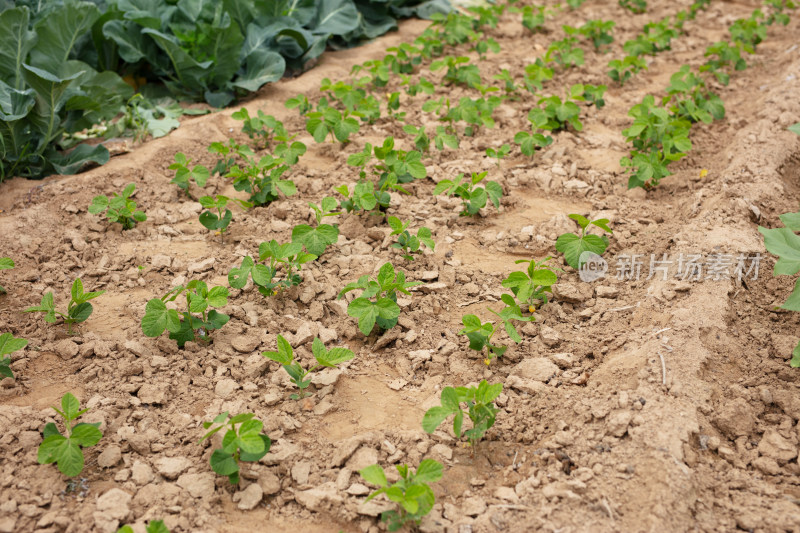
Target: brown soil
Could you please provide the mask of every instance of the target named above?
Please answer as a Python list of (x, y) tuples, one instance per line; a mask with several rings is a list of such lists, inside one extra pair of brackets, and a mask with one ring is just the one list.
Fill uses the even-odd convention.
[[(11, 365), (18, 377), (0, 386), (0, 531), (114, 531), (119, 524), (163, 518), (172, 531), (374, 532), (382, 528), (375, 516), (383, 503), (365, 505), (357, 470), (376, 460), (385, 466), (432, 457), (445, 464), (445, 478), (434, 486), (438, 501), (422, 531), (800, 531), (800, 389), (800, 372), (788, 366), (800, 315), (774, 310), (790, 293), (792, 280), (771, 278), (772, 258), (763, 258), (758, 280), (618, 280), (612, 275), (589, 286), (567, 267), (555, 297), (523, 331), (525, 339), (487, 369), (457, 333), (463, 313), (486, 317), (516, 259), (553, 255), (556, 235), (576, 229), (566, 213), (610, 217), (614, 233), (607, 256), (664, 253), (766, 253), (756, 225), (773, 226), (800, 201), (800, 141), (785, 127), (800, 120), (800, 19), (769, 29), (769, 37), (727, 87), (717, 87), (726, 105), (726, 119), (692, 129), (693, 151), (654, 192), (628, 191), (618, 161), (627, 149), (620, 132), (630, 123), (626, 111), (647, 93), (660, 95), (681, 64), (701, 65), (706, 46), (726, 36), (726, 27), (757, 6), (747, 2), (716, 2), (624, 89), (610, 84), (606, 108), (583, 110), (584, 133), (563, 132), (534, 160), (512, 154), (497, 170), (484, 148), (512, 141), (514, 132), (528, 129), (529, 96), (497, 109), (498, 125), (426, 161), (431, 179), (411, 185), (411, 197), (399, 197), (389, 212), (433, 229), (437, 251), (408, 264), (383, 242), (387, 228), (370, 229), (342, 215), (349, 229), (336, 247), (306, 269), (300, 289), (266, 300), (250, 287), (232, 291), (226, 311), (233, 317), (209, 345), (178, 351), (172, 341), (144, 337), (139, 324), (147, 300), (192, 277), (227, 286), (227, 270), (270, 238), (288, 242), (292, 225), (309, 220), (308, 200), (317, 202), (335, 186), (356, 181), (345, 156), (390, 134), (409, 146), (399, 124), (383, 118), (345, 147), (313, 144), (297, 115), (280, 104), (300, 91), (313, 98), (322, 77), (344, 78), (353, 64), (381, 56), (385, 47), (414, 38), (427, 24), (407, 21), (400, 31), (359, 49), (325, 55), (318, 67), (296, 79), (270, 85), (245, 105), (279, 117), (311, 147), (292, 173), (300, 194), (235, 217), (224, 243), (199, 225), (197, 203), (178, 193), (167, 168), (178, 150), (212, 167), (206, 144), (240, 134), (230, 110), (187, 120), (168, 137), (146, 143), (90, 172), (36, 182), (15, 179), (0, 186), (0, 256), (13, 257), (18, 267), (0, 274), (9, 294), (0, 298), (0, 329), (31, 341)], [(674, 2), (652, 1), (648, 13), (631, 17), (613, 2), (586, 5), (548, 21), (549, 33), (530, 35), (511, 14), (489, 33), (503, 49), (480, 64), (485, 79), (505, 67), (517, 75), (561, 34), (560, 25), (599, 18), (617, 21), (611, 55), (587, 51), (585, 66), (557, 74), (549, 87), (558, 93), (573, 82), (608, 83), (605, 65), (645, 23), (678, 11)], [(241, 488), (257, 483), (265, 494), (253, 510), (241, 511), (235, 491), (208, 466), (211, 447), (197, 444), (205, 421), (223, 411), (256, 413), (275, 444), (261, 463), (246, 466)], [(440, 290), (418, 290), (401, 302), (404, 318), (388, 339), (364, 338), (336, 300), (339, 289), (391, 259), (414, 280), (433, 270)], [(288, 400), (291, 386), (281, 368), (259, 354), (305, 326), (331, 328), (358, 356), (305, 403)], [(66, 493), (66, 480), (53, 465), (37, 465), (36, 452), (45, 422), (54, 421), (51, 407), (68, 390), (92, 409), (84, 418), (101, 422), (105, 438), (87, 452), (84, 490)], [(475, 451), (457, 443), (445, 425), (432, 436), (421, 431), (421, 414), (437, 402), (441, 389), (485, 380), (505, 383), (496, 424)], [(431, 196), (434, 181), (482, 168), (507, 191), (502, 208), (471, 221), (457, 216), (457, 204)], [(51, 289), (62, 305), (76, 276), (91, 290), (106, 290), (75, 338), (35, 315), (20, 313)], [(148, 212), (148, 221), (125, 233), (86, 211), (93, 196), (121, 190), (129, 182), (137, 183), (136, 201)], [(405, 99), (410, 124), (429, 122), (418, 97)], [(229, 191), (221, 179), (211, 179), (205, 193)], [(215, 260), (206, 271), (192, 273), (208, 257)], [(537, 373), (518, 364), (533, 360)], [(308, 361), (310, 345), (297, 350)]]

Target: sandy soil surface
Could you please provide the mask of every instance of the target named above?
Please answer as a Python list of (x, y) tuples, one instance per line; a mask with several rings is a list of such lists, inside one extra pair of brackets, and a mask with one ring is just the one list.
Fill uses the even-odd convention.
[[(585, 66), (558, 72), (546, 90), (559, 94), (572, 83), (609, 83), (605, 108), (583, 107), (584, 132), (554, 134), (555, 143), (530, 160), (515, 151), (498, 167), (483, 153), (529, 128), (530, 94), (496, 109), (497, 126), (425, 160), (430, 178), (410, 185), (411, 196), (394, 197), (389, 213), (432, 229), (437, 250), (409, 263), (389, 246), (388, 227), (378, 220), (339, 215), (340, 243), (305, 269), (301, 286), (268, 300), (251, 287), (232, 291), (225, 311), (233, 317), (208, 346), (190, 343), (180, 352), (171, 340), (146, 338), (139, 327), (146, 301), (191, 278), (227, 286), (227, 272), (266, 240), (289, 241), (292, 227), (311, 218), (307, 205), (358, 179), (346, 157), (390, 135), (411, 149), (401, 123), (383, 117), (345, 146), (313, 143), (296, 113), (282, 108), (283, 100), (300, 92), (315, 98), (321, 78), (345, 79), (352, 65), (382, 56), (385, 48), (414, 38), (428, 23), (406, 21), (400, 31), (356, 50), (326, 54), (317, 68), (293, 80), (270, 85), (244, 105), (277, 116), (310, 147), (291, 174), (299, 194), (245, 213), (237, 210), (224, 243), (198, 224), (199, 205), (169, 182), (176, 151), (213, 167), (208, 142), (242, 136), (230, 110), (186, 120), (178, 130), (84, 174), (35, 182), (15, 179), (0, 186), (0, 255), (14, 258), (17, 267), (0, 273), (9, 294), (0, 297), (0, 330), (31, 340), (11, 365), (18, 379), (0, 383), (0, 531), (114, 531), (118, 525), (163, 518), (172, 531), (376, 532), (382, 501), (364, 505), (367, 490), (356, 471), (376, 461), (384, 466), (434, 457), (445, 465), (443, 481), (434, 484), (437, 504), (421, 528), (429, 532), (616, 531), (800, 531), (800, 389), (800, 372), (787, 365), (800, 322), (797, 314), (774, 310), (791, 291), (792, 279), (774, 279), (757, 225), (775, 227), (780, 213), (796, 210), (800, 196), (800, 140), (785, 128), (800, 120), (800, 16), (785, 27), (773, 26), (746, 69), (717, 90), (726, 104), (726, 119), (692, 128), (693, 150), (654, 191), (628, 190), (619, 160), (628, 150), (620, 131), (631, 123), (626, 111), (646, 94), (661, 95), (680, 65), (701, 65), (706, 46), (723, 38), (734, 19), (748, 16), (757, 3), (716, 1), (624, 88), (608, 82), (606, 64), (644, 25), (686, 6), (655, 0), (646, 14), (632, 16), (611, 2), (590, 2), (548, 20), (546, 33), (530, 34), (512, 13), (487, 32), (503, 49), (479, 64), (485, 80), (505, 67), (518, 76), (569, 25), (596, 18), (616, 20), (615, 42), (605, 56), (586, 48)], [(652, 254), (763, 254), (758, 277), (685, 280), (673, 277), (619, 281), (613, 268), (606, 278), (588, 285), (566, 266), (551, 302), (536, 312), (536, 321), (521, 328), (524, 340), (487, 368), (458, 334), (462, 314), (475, 313), (487, 320), (515, 260), (553, 255), (556, 236), (576, 228), (568, 213), (608, 217), (614, 230), (607, 258), (642, 253), (645, 273)], [(83, 418), (102, 423), (103, 440), (88, 451), (83, 486), (71, 491), (55, 466), (35, 462), (42, 431), (60, 397), (69, 390), (91, 409)], [(456, 441), (445, 423), (433, 436), (423, 432), (419, 421), (444, 388), (483, 380), (505, 383), (496, 424), (475, 451)], [(382, 337), (363, 337), (337, 295), (341, 288), (389, 260), (424, 285), (401, 299), (401, 323)], [(239, 489), (211, 471), (201, 423), (224, 411), (256, 413), (274, 443), (261, 462), (245, 466)], [(316, 376), (312, 396), (303, 403), (287, 399), (292, 387), (280, 366), (259, 355), (274, 348), (279, 333), (291, 340), (302, 360), (310, 360), (310, 339), (317, 334), (355, 350), (355, 360)], [(502, 208), (473, 219), (458, 216), (458, 202), (431, 195), (435, 181), (483, 169), (506, 190)], [(106, 290), (75, 337), (23, 310), (52, 290), (62, 306), (76, 276), (91, 290)], [(136, 200), (150, 218), (126, 233), (86, 210), (93, 196), (120, 191), (129, 181), (137, 184)], [(409, 124), (434, 123), (420, 108), (426, 96), (403, 97)], [(223, 179), (214, 177), (204, 193), (233, 192)], [(436, 94), (458, 98), (475, 91), (438, 87)]]

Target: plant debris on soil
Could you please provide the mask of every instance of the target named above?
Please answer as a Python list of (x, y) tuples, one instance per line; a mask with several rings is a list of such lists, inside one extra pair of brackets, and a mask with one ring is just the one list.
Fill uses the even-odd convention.
[[(800, 531), (800, 372), (787, 364), (797, 340), (800, 315), (775, 309), (791, 291), (793, 279), (771, 277), (774, 258), (766, 253), (757, 226), (776, 227), (779, 214), (796, 210), (800, 196), (800, 139), (786, 128), (800, 120), (800, 16), (785, 26), (773, 25), (744, 70), (716, 89), (725, 103), (726, 118), (691, 128), (692, 150), (654, 190), (630, 189), (618, 161), (629, 152), (621, 132), (632, 123), (626, 111), (648, 94), (660, 95), (683, 64), (701, 65), (706, 46), (725, 38), (733, 20), (749, 16), (758, 3), (713, 2), (640, 72), (621, 87), (607, 78), (607, 61), (622, 56), (621, 43), (639, 33), (644, 24), (677, 12), (675, 2), (651, 0), (645, 13), (632, 15), (613, 2), (590, 2), (547, 19), (546, 32), (530, 33), (511, 12), (484, 32), (501, 46), (477, 64), (485, 80), (505, 69), (517, 74), (543, 54), (565, 23), (576, 27), (590, 19), (615, 20), (614, 41), (605, 55), (585, 45), (585, 64), (558, 72), (547, 90), (557, 94), (574, 83), (608, 84), (605, 108), (581, 107), (582, 132), (562, 131), (531, 160), (513, 146), (514, 132), (530, 130), (527, 114), (534, 98), (504, 102), (495, 112), (496, 126), (461, 139), (460, 149), (433, 150), (424, 161), (429, 178), (408, 184), (409, 196), (394, 193), (387, 214), (431, 229), (436, 246), (408, 262), (391, 246), (390, 227), (378, 218), (345, 213), (325, 220), (339, 226), (340, 238), (319, 260), (304, 265), (302, 284), (267, 299), (252, 286), (231, 290), (224, 312), (232, 317), (208, 345), (143, 336), (140, 325), (147, 301), (193, 279), (228, 287), (227, 272), (269, 239), (289, 243), (294, 225), (315, 223), (307, 204), (333, 195), (333, 187), (358, 181), (346, 157), (391, 135), (403, 149), (414, 149), (402, 123), (387, 116), (361, 128), (349, 144), (313, 143), (296, 111), (283, 108), (283, 101), (300, 93), (316, 99), (322, 78), (344, 79), (354, 64), (381, 57), (386, 47), (413, 40), (429, 23), (417, 20), (362, 48), (326, 54), (314, 71), (264, 88), (246, 107), (278, 118), (310, 148), (290, 172), (299, 194), (245, 212), (236, 207), (224, 240), (199, 224), (200, 205), (172, 183), (171, 165), (177, 152), (211, 168), (216, 158), (206, 150), (211, 141), (248, 141), (230, 110), (185, 120), (179, 129), (83, 174), (34, 182), (16, 178), (0, 185), (0, 256), (14, 258), (15, 268), (0, 273), (7, 295), (0, 296), (0, 330), (30, 340), (10, 364), (17, 378), (0, 381), (0, 532), (109, 532), (124, 524), (163, 519), (171, 531), (378, 532), (386, 500), (364, 501), (371, 490), (358, 476), (358, 469), (435, 459), (445, 465), (442, 480), (433, 484), (437, 504), (419, 527), (425, 532)], [(487, 366), (459, 332), (465, 313), (488, 320), (516, 260), (548, 257), (562, 269), (551, 300), (519, 329), (523, 340)], [(445, 387), (475, 385), (482, 380), (504, 383), (495, 424), (473, 450), (455, 439), (448, 422), (427, 435), (420, 422)], [(42, 429), (67, 391), (91, 409), (80, 420), (100, 423), (103, 439), (85, 452), (87, 464), (79, 478), (67, 481), (54, 466), (36, 464)], [(210, 469), (211, 442), (200, 443), (203, 425), (223, 412), (256, 413), (273, 445), (259, 462), (243, 464), (238, 488)], [(363, 275), (373, 276), (387, 260), (420, 285), (398, 298), (400, 323), (382, 335), (363, 336), (338, 292)], [(577, 230), (570, 213), (610, 220), (609, 272), (594, 283), (584, 282), (553, 248), (558, 235)], [(762, 255), (758, 276), (696, 280), (647, 274), (651, 258), (693, 254)], [(279, 364), (260, 355), (275, 348), (278, 334), (287, 339), (307, 369), (314, 337), (355, 351), (353, 360), (312, 374), (311, 397), (291, 401), (294, 385)], [(75, 335), (23, 311), (51, 290), (64, 306), (76, 277), (91, 291), (105, 291)], [(490, 206), (478, 217), (460, 216), (460, 199), (431, 195), (437, 181), (484, 170), (505, 191), (499, 211)], [(87, 210), (94, 196), (118, 192), (135, 182), (135, 201), (148, 218), (128, 231)], [(420, 109), (427, 96), (403, 96), (407, 123), (435, 125), (435, 118)], [(613, 259), (641, 254), (642, 276), (620, 280)], [(212, 176), (202, 194), (240, 195), (224, 179)], [(438, 86), (432, 98), (474, 95), (469, 88)], [(515, 148), (498, 166), (484, 151), (507, 143)], [(386, 90), (402, 90), (393, 78)]]

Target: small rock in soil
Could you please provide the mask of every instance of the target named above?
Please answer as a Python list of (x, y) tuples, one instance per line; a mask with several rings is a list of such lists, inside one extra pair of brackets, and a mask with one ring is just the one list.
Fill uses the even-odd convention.
[(261, 501), (263, 497), (263, 491), (261, 487), (258, 483), (251, 483), (245, 490), (235, 493), (232, 498), (234, 502), (238, 502), (238, 508), (241, 510), (251, 510), (257, 506)]

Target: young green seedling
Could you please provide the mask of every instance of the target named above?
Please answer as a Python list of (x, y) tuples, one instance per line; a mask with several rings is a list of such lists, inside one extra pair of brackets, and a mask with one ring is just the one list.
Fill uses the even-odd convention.
[[(469, 314), (462, 317), (463, 329), (458, 333), (466, 336), (469, 341), (469, 348), (481, 354), (486, 347), (487, 352), (484, 362), (488, 367), (494, 357), (502, 357), (508, 347), (492, 343), (492, 338), (499, 329), (491, 322), (482, 323), (476, 315)], [(487, 309), (502, 321), (505, 330), (508, 335), (518, 345), (522, 339), (512, 321), (530, 322), (535, 320), (533, 316), (524, 316), (520, 307), (510, 294), (502, 294), (501, 301), (507, 306), (498, 313), (491, 308)]]
[(222, 447), (214, 450), (210, 458), (210, 465), (217, 474), (227, 476), (231, 484), (239, 485), (240, 462), (257, 462), (268, 453), (271, 446), (271, 440), (266, 434), (262, 433), (263, 423), (255, 418), (254, 413), (243, 413), (230, 417), (227, 411), (217, 416), (212, 422), (203, 422), (204, 429), (213, 428), (200, 439), (199, 444), (208, 439), (222, 429), (226, 430), (222, 440)]
[(144, 212), (137, 210), (137, 203), (130, 199), (135, 190), (135, 184), (131, 183), (123, 191), (121, 195), (114, 194), (111, 199), (104, 195), (99, 195), (94, 197), (88, 209), (89, 213), (96, 214), (105, 212), (108, 219), (113, 223), (120, 223), (124, 230), (135, 228), (137, 222), (145, 221), (147, 217)]
[(406, 465), (396, 465), (400, 478), (397, 482), (390, 486), (382, 467), (376, 464), (363, 469), (358, 472), (365, 481), (380, 488), (369, 495), (366, 502), (382, 494), (386, 495), (389, 500), (398, 504), (398, 510), (383, 511), (380, 519), (387, 524), (388, 531), (396, 531), (408, 524), (419, 525), (423, 517), (431, 511), (435, 502), (435, 496), (428, 484), (438, 481), (442, 478), (443, 468), (441, 464), (431, 459), (426, 459), (421, 461), (415, 473)]
[(304, 155), (307, 150), (307, 146), (303, 143), (299, 141), (295, 141), (290, 144), (288, 142), (279, 144), (275, 147), (274, 152), (275, 156), (282, 159), (287, 165), (294, 166), (298, 161), (300, 156)]
[(281, 142), (289, 142), (294, 136), (289, 135), (282, 122), (278, 120), (272, 115), (265, 115), (262, 110), (258, 110), (257, 116), (251, 118), (246, 108), (242, 108), (238, 111), (233, 113), (231, 117), (235, 120), (243, 121), (242, 130), (251, 140), (255, 140), (258, 145), (263, 148), (268, 148), (273, 140)]
[(300, 394), (291, 394), (290, 399), (297, 400), (312, 395), (304, 391), (311, 383), (310, 374), (319, 368), (334, 368), (338, 365), (354, 358), (355, 354), (351, 350), (342, 347), (326, 348), (320, 339), (314, 338), (312, 345), (312, 354), (318, 363), (306, 370), (294, 358), (293, 349), (287, 340), (279, 334), (277, 338), (277, 351), (262, 351), (262, 356), (281, 364), (290, 377), (291, 381), (300, 389)]
[[(773, 271), (774, 276), (786, 275), (791, 276), (800, 271), (800, 237), (796, 234), (800, 229), (800, 212), (796, 213), (787, 213), (780, 215), (780, 219), (783, 223), (784, 227), (769, 229), (759, 226), (758, 230), (764, 237), (764, 245), (768, 252), (779, 257), (775, 264)], [(800, 311), (800, 281), (796, 281), (790, 295), (780, 308), (792, 311)], [(800, 368), (800, 343), (793, 349), (790, 367)], [(800, 127), (796, 133), (800, 134)]]
[(535, 62), (525, 67), (524, 84), (527, 90), (534, 95), (543, 89), (543, 83), (552, 79), (554, 74), (552, 69), (546, 66), (544, 62), (539, 57)]
[(647, 65), (645, 60), (639, 57), (631, 55), (629, 55), (621, 60), (618, 59), (609, 61), (608, 66), (611, 70), (607, 73), (611, 79), (617, 82), (622, 86), (627, 81), (635, 74), (642, 70), (647, 69)]
[(596, 50), (598, 51), (605, 45), (609, 45), (615, 40), (611, 34), (616, 22), (609, 20), (590, 20), (582, 26), (579, 29), (580, 34), (591, 40)]
[(282, 179), (283, 174), (290, 169), (290, 165), (283, 158), (266, 155), (258, 159), (248, 146), (240, 146), (237, 153), (243, 165), (233, 165), (224, 176), (228, 178), (233, 178), (234, 189), (238, 191), (244, 191), (250, 194), (248, 201), (257, 206), (267, 205), (278, 199), (281, 192), (288, 197), (297, 193), (295, 184), (289, 179)]
[(30, 307), (23, 312), (41, 312), (45, 313), (45, 321), (48, 323), (55, 323), (60, 316), (66, 325), (69, 336), (73, 334), (72, 325), (86, 321), (93, 312), (93, 305), (88, 301), (106, 293), (102, 291), (84, 293), (84, 287), (82, 281), (78, 278), (73, 283), (71, 290), (71, 295), (66, 314), (55, 309), (54, 296), (52, 292), (48, 292), (43, 296), (39, 306)]
[(380, 329), (385, 331), (394, 327), (397, 323), (400, 312), (400, 308), (397, 303), (397, 291), (410, 296), (409, 288), (421, 284), (421, 282), (405, 282), (405, 272), (395, 270), (391, 263), (386, 263), (380, 268), (375, 281), (369, 279), (367, 275), (361, 276), (356, 282), (348, 284), (338, 295), (338, 300), (351, 290), (360, 289), (364, 291), (348, 305), (347, 314), (357, 319), (359, 329), (365, 336), (369, 336), (377, 322)]
[[(375, 209), (378, 204), (378, 199), (375, 193), (375, 188), (373, 183), (368, 181), (360, 181), (354, 186), (352, 194), (350, 192), (346, 184), (333, 189), (344, 197), (339, 203), (339, 208), (348, 213), (361, 211), (366, 212), (370, 212)], [(388, 207), (388, 201), (385, 206)]]
[[(477, 444), (494, 424), (496, 416), (499, 410), (493, 403), (502, 391), (503, 385), (499, 383), (490, 385), (483, 379), (477, 387), (461, 387), (455, 388), (446, 386), (442, 391), (440, 401), (441, 405), (430, 408), (425, 414), (422, 421), (422, 426), (425, 432), (432, 434), (449, 416), (454, 416), (453, 430), (458, 440), (464, 435), (469, 440), (474, 453)], [(462, 433), (464, 414), (461, 407), (461, 403), (466, 403), (468, 415), (474, 427)]]
[(487, 203), (487, 198), (498, 210), (500, 205), (500, 199), (503, 193), (502, 188), (496, 181), (487, 181), (484, 187), (475, 187), (486, 177), (487, 171), (479, 173), (472, 173), (471, 178), (465, 181), (463, 174), (459, 174), (455, 180), (443, 180), (438, 183), (435, 188), (433, 194), (438, 195), (443, 193), (447, 196), (455, 195), (462, 199), (463, 209), (460, 216), (473, 216), (477, 214), (481, 208), (485, 207)]
[(252, 203), (234, 198), (230, 198), (222, 195), (216, 195), (215, 197), (207, 196), (203, 196), (198, 200), (204, 210), (199, 216), (199, 220), (202, 225), (211, 231), (224, 237), (224, 233), (227, 229), (232, 219), (232, 211), (226, 207), (230, 201), (239, 205), (244, 209), (252, 207)]
[[(15, 265), (14, 261), (10, 258), (6, 257), (2, 257), (0, 260), (0, 270), (4, 270), (13, 269)], [(4, 294), (8, 291), (0, 284), (0, 294)]]
[(313, 107), (305, 95), (301, 94), (295, 97), (287, 99), (284, 105), (288, 109), (297, 109), (300, 115), (301, 116), (305, 116)]
[[(259, 264), (248, 256), (243, 257), (242, 266), (232, 268), (227, 276), (231, 288), (242, 289), (246, 284), (247, 280), (250, 275), (259, 292), (266, 297), (274, 296), (280, 291), (299, 285), (302, 281), (302, 277), (295, 270), (299, 272), (304, 264), (317, 259), (316, 255), (303, 252), (303, 244), (296, 242), (282, 244), (273, 239), (268, 242), (263, 242), (259, 245)], [(276, 279), (280, 270), (284, 270), (282, 279)], [(269, 266), (260, 263), (269, 259)]]
[[(211, 342), (211, 332), (224, 326), (229, 320), (229, 316), (212, 308), (220, 308), (227, 305), (228, 289), (220, 286), (209, 288), (205, 282), (194, 279), (185, 286), (181, 285), (172, 289), (160, 298), (155, 298), (148, 301), (141, 323), (143, 333), (149, 337), (159, 337), (165, 330), (169, 332), (169, 338), (175, 340), (181, 350), (188, 341)], [(186, 311), (167, 308), (166, 303), (175, 301), (184, 292), (186, 296)]]
[[(552, 42), (545, 54), (544, 59), (545, 63), (549, 63), (554, 61), (560, 65), (566, 68), (583, 65), (584, 61), (584, 51), (576, 46), (579, 39), (569, 36), (562, 40)], [(564, 29), (567, 30), (568, 26), (564, 26)], [(573, 31), (577, 34), (577, 29)]]
[(496, 164), (499, 169), (502, 159), (506, 157), (510, 151), (510, 145), (506, 143), (496, 149), (491, 147), (487, 148), (485, 154), (489, 157), (496, 159)]
[(646, 0), (619, 0), (619, 5), (632, 13), (636, 14), (640, 14), (645, 12), (647, 8), (647, 4)]
[(546, 135), (539, 133), (519, 132), (515, 134), (514, 142), (520, 146), (520, 150), (522, 154), (532, 158), (534, 155), (537, 149), (543, 148), (553, 143), (553, 139), (550, 135)]
[[(162, 520), (151, 520), (145, 528), (145, 533), (170, 533), (170, 531)], [(134, 529), (129, 525), (124, 525), (118, 529), (116, 533), (135, 533)]]
[(532, 32), (536, 32), (544, 29), (544, 25), (546, 12), (546, 6), (524, 6), (522, 9), (522, 22), (523, 26)]
[(27, 339), (18, 338), (14, 338), (11, 333), (4, 333), (0, 335), (0, 380), (3, 377), (13, 378), (14, 376), (12, 371), (10, 368), (11, 358), (6, 356), (11, 354), (24, 348), (28, 343)]
[(336, 140), (343, 144), (349, 142), (350, 135), (358, 132), (360, 128), (359, 122), (346, 109), (343, 113), (332, 107), (318, 107), (319, 110), (307, 113), (306, 129), (318, 144), (324, 142), (326, 137), (330, 135), (332, 143)]
[(403, 224), (401, 220), (394, 216), (389, 216), (387, 220), (392, 230), (390, 236), (398, 236), (397, 242), (393, 243), (391, 247), (401, 250), (403, 254), (403, 258), (410, 261), (415, 260), (412, 254), (419, 253), (421, 244), (433, 251), (435, 246), (430, 229), (422, 227), (418, 230), (416, 236), (411, 234), (407, 229), (411, 222)]
[(587, 230), (590, 226), (595, 226), (610, 234), (614, 234), (608, 225), (609, 219), (599, 219), (592, 221), (582, 215), (576, 214), (570, 214), (569, 217), (577, 222), (581, 228), (581, 232), (580, 236), (573, 233), (566, 233), (559, 236), (556, 241), (556, 250), (564, 254), (565, 262), (574, 269), (579, 270), (587, 258), (581, 256), (586, 252), (590, 252), (599, 256), (602, 256), (609, 244), (609, 240), (606, 235), (600, 236), (592, 234), (587, 234)]
[(38, 448), (37, 463), (44, 464), (57, 463), (58, 470), (66, 476), (73, 477), (80, 474), (84, 466), (84, 457), (82, 449), (96, 445), (103, 436), (99, 428), (102, 423), (78, 423), (72, 426), (72, 423), (89, 409), (80, 410), (79, 401), (70, 393), (66, 393), (61, 400), (62, 409), (52, 408), (62, 417), (66, 436), (62, 435), (55, 424), (51, 422), (46, 424), (43, 431), (43, 441)]
[(540, 261), (530, 260), (517, 260), (514, 264), (529, 263), (526, 271), (517, 271), (510, 273), (508, 277), (502, 281), (502, 286), (511, 290), (522, 306), (526, 306), (531, 313), (535, 311), (537, 304), (545, 304), (549, 301), (546, 293), (551, 292), (551, 286), (557, 282), (557, 275), (554, 271), (562, 269), (551, 267), (546, 263), (552, 258), (549, 256)]
[(331, 197), (324, 197), (319, 206), (313, 203), (308, 202), (314, 213), (317, 224), (315, 228), (305, 224), (295, 226), (292, 231), (292, 241), (302, 244), (308, 252), (318, 257), (324, 253), (328, 246), (336, 243), (339, 235), (339, 231), (337, 226), (320, 223), (324, 217), (336, 216), (341, 213), (336, 211), (337, 207), (337, 201)]
[(185, 154), (178, 152), (175, 156), (175, 162), (167, 168), (176, 171), (175, 176), (170, 183), (176, 183), (188, 196), (189, 192), (190, 180), (192, 180), (200, 187), (204, 187), (210, 175), (208, 168), (202, 165), (196, 165), (190, 169), (189, 165), (192, 159), (188, 159)]

